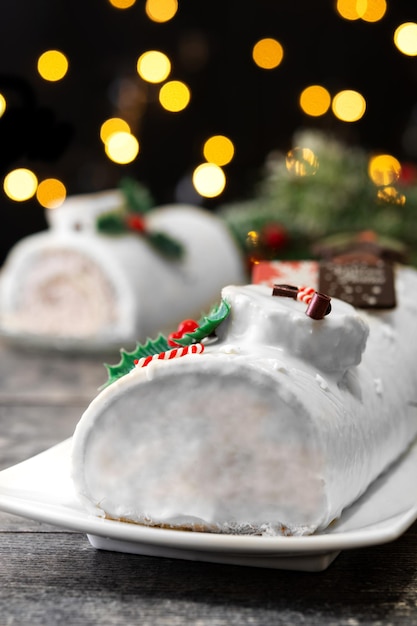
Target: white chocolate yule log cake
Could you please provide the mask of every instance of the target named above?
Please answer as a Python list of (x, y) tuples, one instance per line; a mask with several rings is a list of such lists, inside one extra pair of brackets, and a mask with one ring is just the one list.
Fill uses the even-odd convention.
[(160, 330), (169, 331), (186, 316), (199, 315), (216, 301), (220, 289), (230, 282), (244, 282), (243, 261), (225, 225), (212, 213), (191, 205), (171, 204), (141, 211), (148, 197), (142, 189), (130, 183), (126, 193), (119, 189), (91, 194), (69, 197), (60, 207), (46, 212), (49, 223), (48, 230), (25, 237), (12, 248), (0, 273), (0, 330), (5, 336), (42, 345), (70, 348), (120, 346), (127, 342), (134, 343)]
[[(198, 323), (187, 319), (171, 337), (160, 336), (130, 353), (122, 352), (120, 364), (108, 366), (109, 381), (82, 416), (73, 436), (72, 473), (76, 492), (93, 515), (146, 525), (209, 532), (270, 535), (304, 535), (323, 530), (365, 491), (370, 484), (409, 448), (417, 434), (417, 271), (398, 264), (395, 268), (395, 307), (364, 309), (312, 289), (288, 284), (228, 286), (222, 290), (220, 304)], [(379, 294), (380, 285), (371, 286)]]

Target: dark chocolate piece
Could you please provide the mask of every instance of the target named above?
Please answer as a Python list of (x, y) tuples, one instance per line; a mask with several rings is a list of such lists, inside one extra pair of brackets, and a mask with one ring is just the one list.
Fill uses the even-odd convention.
[(330, 305), (331, 298), (327, 295), (320, 292), (315, 292), (307, 308), (306, 313), (308, 316), (315, 320), (320, 320), (330, 313), (331, 309), (331, 303)]
[(394, 271), (392, 263), (378, 258), (369, 258), (359, 256), (353, 257), (343, 256), (327, 261), (321, 261), (319, 267), (319, 290), (324, 292), (331, 296), (345, 301), (359, 308), (394, 308), (396, 304), (394, 277)]
[(274, 296), (291, 297), (289, 298), (297, 299), (298, 287), (292, 285), (282, 284), (274, 284), (272, 294)]

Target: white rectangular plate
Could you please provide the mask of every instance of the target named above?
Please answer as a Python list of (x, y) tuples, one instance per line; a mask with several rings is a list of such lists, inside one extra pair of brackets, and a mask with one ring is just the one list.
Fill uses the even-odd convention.
[(71, 439), (67, 440), (28, 460), (0, 472), (0, 510), (69, 529), (86, 533), (91, 544), (96, 548), (136, 554), (261, 567), (313, 571), (323, 571), (342, 550), (364, 547), (388, 542), (397, 539), (417, 518), (417, 444), (404, 456), (371, 486), (361, 499), (343, 513), (342, 517), (325, 532), (305, 537), (259, 537), (190, 532), (153, 528), (94, 517), (84, 511), (74, 492), (70, 476), (70, 461)]

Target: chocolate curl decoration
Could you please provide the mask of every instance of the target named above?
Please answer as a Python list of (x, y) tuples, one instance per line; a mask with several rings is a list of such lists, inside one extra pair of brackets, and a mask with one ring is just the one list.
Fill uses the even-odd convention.
[(290, 297), (296, 300), (299, 289), (296, 286), (283, 284), (274, 284), (272, 294), (274, 296)]
[(331, 298), (324, 294), (319, 292), (315, 292), (312, 297), (305, 314), (315, 320), (320, 320), (330, 313), (331, 309), (331, 303), (330, 305)]
[(308, 304), (306, 314), (314, 320), (320, 320), (322, 319), (331, 312), (331, 298), (325, 294), (315, 291), (310, 295), (313, 289), (300, 288), (296, 286), (284, 284), (274, 284), (272, 294), (274, 296), (288, 297), (295, 300), (299, 300)]

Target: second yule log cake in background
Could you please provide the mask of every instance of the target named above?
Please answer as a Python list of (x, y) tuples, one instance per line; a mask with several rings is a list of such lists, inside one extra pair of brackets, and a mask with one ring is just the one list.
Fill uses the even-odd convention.
[(143, 190), (131, 184), (126, 194), (119, 190), (69, 197), (60, 208), (46, 211), (50, 229), (21, 239), (10, 252), (0, 273), (0, 329), (3, 335), (25, 342), (68, 349), (134, 345), (160, 330), (169, 331), (186, 316), (199, 315), (216, 301), (220, 289), (230, 282), (244, 282), (243, 260), (224, 223), (213, 214), (195, 206), (174, 204), (148, 209), (142, 214), (136, 205), (148, 197)]
[[(325, 529), (410, 447), (417, 434), (417, 271), (397, 264), (394, 270), (395, 300), (383, 308), (359, 309), (340, 299), (294, 284), (230, 286), (223, 289), (218, 307), (196, 325), (187, 320), (171, 338), (161, 336), (130, 353), (123, 352), (120, 363), (109, 368), (109, 382), (83, 414), (73, 436), (72, 472), (75, 488), (84, 505), (94, 515), (141, 524), (199, 531), (267, 535), (306, 535)], [(373, 268), (375, 298), (379, 298), (383, 284), (378, 282), (379, 260)], [(366, 284), (368, 275), (349, 267), (349, 278), (361, 276)], [(286, 267), (281, 276), (297, 276)]]

